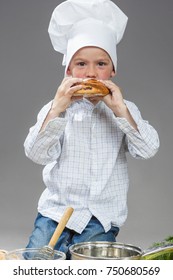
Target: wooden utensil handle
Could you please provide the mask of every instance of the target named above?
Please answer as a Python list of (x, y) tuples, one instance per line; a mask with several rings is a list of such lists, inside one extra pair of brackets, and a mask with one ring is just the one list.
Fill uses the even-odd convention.
[(65, 211), (58, 224), (55, 230), (53, 235), (52, 236), (48, 245), (49, 246), (52, 248), (54, 248), (60, 236), (66, 225), (72, 214), (74, 210), (72, 207), (68, 207)]

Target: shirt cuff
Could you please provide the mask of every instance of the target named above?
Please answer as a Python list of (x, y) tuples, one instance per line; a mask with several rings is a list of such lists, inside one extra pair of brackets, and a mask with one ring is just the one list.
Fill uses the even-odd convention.
[(126, 134), (131, 134), (129, 133), (136, 134), (136, 136), (140, 136), (140, 128), (142, 124), (142, 118), (138, 109), (134, 103), (124, 100), (125, 103), (129, 111), (137, 126), (139, 131), (138, 131), (128, 122), (126, 118), (120, 117), (116, 117), (116, 122), (119, 128)]
[(64, 131), (65, 127), (67, 123), (67, 120), (63, 118), (59, 117), (57, 117), (53, 119), (48, 122), (44, 130), (41, 132), (39, 133), (45, 133), (50, 132), (57, 135), (58, 131)]

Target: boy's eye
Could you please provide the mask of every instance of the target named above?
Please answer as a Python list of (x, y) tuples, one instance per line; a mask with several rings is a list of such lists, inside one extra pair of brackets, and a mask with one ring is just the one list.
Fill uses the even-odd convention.
[(84, 66), (85, 64), (85, 62), (78, 62), (79, 67), (80, 66)]
[(105, 62), (101, 61), (97, 64), (100, 66), (105, 66), (107, 64)]

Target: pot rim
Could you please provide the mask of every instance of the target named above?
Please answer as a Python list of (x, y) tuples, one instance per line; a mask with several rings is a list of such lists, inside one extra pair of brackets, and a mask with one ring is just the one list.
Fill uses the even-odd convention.
[[(131, 244), (122, 243), (118, 242), (100, 241), (91, 241), (89, 242), (83, 242), (74, 244), (69, 247), (69, 250), (72, 256), (73, 255), (79, 257), (90, 259), (96, 259), (96, 256), (86, 256), (83, 254), (75, 252), (74, 250), (79, 248), (84, 247), (84, 248), (90, 246), (94, 245), (96, 247), (100, 247), (99, 245), (106, 248), (107, 247), (116, 247), (122, 249), (124, 249), (122, 248), (134, 250), (138, 253), (135, 255), (130, 257), (138, 257), (142, 255), (142, 249), (139, 247), (135, 246)], [(107, 256), (109, 257), (97, 257), (98, 258), (97, 259), (101, 260), (109, 259), (121, 259), (123, 258), (115, 257), (111, 257)], [(129, 257), (123, 257), (124, 261), (126, 259), (129, 259)]]

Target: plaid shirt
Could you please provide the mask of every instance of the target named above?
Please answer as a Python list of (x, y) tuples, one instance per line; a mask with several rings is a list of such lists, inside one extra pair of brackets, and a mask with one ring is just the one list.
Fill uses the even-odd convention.
[(106, 232), (112, 225), (120, 227), (125, 222), (127, 215), (127, 195), (129, 184), (126, 155), (127, 150), (135, 158), (147, 159), (155, 155), (159, 147), (159, 140), (157, 132), (147, 121), (143, 120), (139, 111), (135, 104), (126, 100), (125, 102), (138, 127), (138, 132), (123, 118), (116, 117), (112, 111), (101, 101), (95, 106), (85, 99), (78, 101), (74, 102), (61, 116), (49, 121), (44, 131), (39, 132), (45, 118), (51, 107), (51, 102), (44, 106), (38, 115), (37, 123), (31, 128), (24, 144), (26, 156), (37, 163), (45, 166), (43, 172), (43, 180), (46, 186), (40, 198), (38, 205), (38, 210), (41, 214), (50, 218), (58, 222), (64, 211), (67, 206), (72, 206), (75, 210), (67, 225), (67, 227), (81, 233), (93, 215), (101, 222)]

